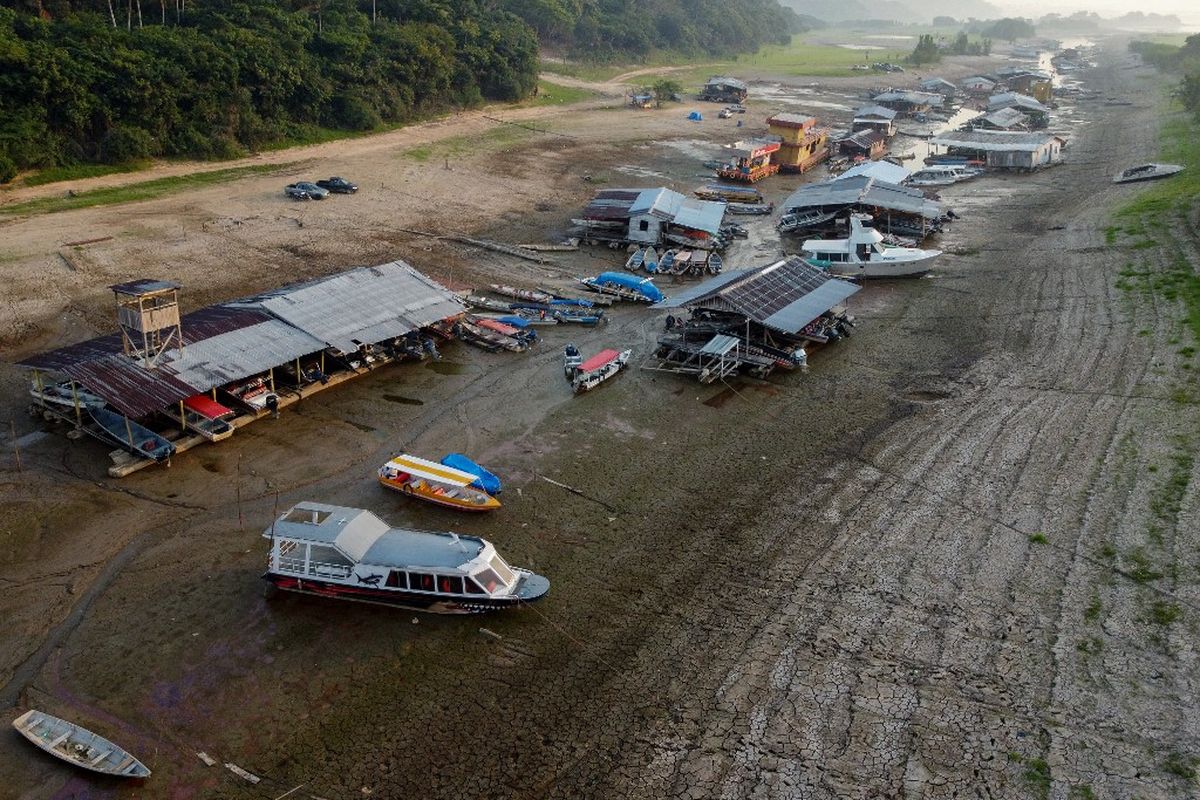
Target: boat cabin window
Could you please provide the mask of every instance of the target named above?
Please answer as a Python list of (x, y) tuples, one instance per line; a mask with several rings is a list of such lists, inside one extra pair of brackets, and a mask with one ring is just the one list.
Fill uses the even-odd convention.
[(473, 576), (475, 580), (482, 586), (487, 593), (493, 593), (501, 589), (505, 588), (506, 584), (495, 571), (489, 568), (485, 568)]
[(408, 587), (407, 577), (405, 572), (397, 570), (391, 570), (386, 581), (386, 587), (404, 589)]
[(504, 560), (495, 554), (489, 561), (489, 565), (496, 573), (505, 585), (511, 584), (516, 578)]
[(465, 590), (467, 594), (485, 594), (486, 590), (477, 582), (478, 576), (474, 578), (469, 577), (465, 580)]
[(443, 593), (462, 594), (464, 590), (462, 577), (458, 576), (447, 576), (443, 575), (438, 577), (438, 591)]
[(308, 574), (319, 577), (347, 577), (352, 571), (354, 564), (334, 547), (317, 544), (309, 544), (309, 553)]
[(410, 589), (421, 591), (435, 591), (435, 584), (433, 575), (417, 573), (408, 573)]

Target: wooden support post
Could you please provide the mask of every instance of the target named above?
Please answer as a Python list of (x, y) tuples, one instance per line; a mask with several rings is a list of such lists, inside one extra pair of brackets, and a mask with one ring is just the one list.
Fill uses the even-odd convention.
[(272, 393), (275, 391), (275, 384), (274, 380), (273, 367), (269, 371), (269, 382)]
[(131, 422), (127, 415), (124, 417), (126, 425), (128, 440), (131, 448), (136, 449), (133, 438), (132, 433)]
[(303, 383), (301, 369), (300, 359), (298, 356), (296, 359), (296, 384), (298, 389), (302, 387)]
[(182, 436), (186, 431), (186, 425), (185, 406), (182, 399), (179, 404), (180, 420), (180, 432)]

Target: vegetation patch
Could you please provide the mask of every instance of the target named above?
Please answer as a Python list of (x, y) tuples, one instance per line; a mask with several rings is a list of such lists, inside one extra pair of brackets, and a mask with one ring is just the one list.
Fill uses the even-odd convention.
[(37, 215), (97, 206), (148, 200), (183, 190), (203, 187), (235, 180), (249, 175), (264, 174), (281, 171), (293, 166), (293, 162), (274, 165), (257, 165), (200, 172), (187, 175), (167, 177), (124, 186), (103, 188), (70, 194), (66, 196), (42, 198), (25, 202), (0, 206), (0, 215)]
[(530, 105), (543, 106), (549, 106), (568, 105), (585, 101), (601, 96), (600, 94), (585, 88), (565, 86), (542, 79), (538, 82), (537, 95), (530, 101)]
[(1156, 601), (1150, 606), (1149, 617), (1150, 621), (1161, 626), (1168, 626), (1178, 620), (1182, 613), (1180, 607), (1175, 604), (1162, 601)]
[(1196, 780), (1196, 768), (1200, 761), (1197, 757), (1171, 752), (1162, 764), (1162, 769), (1169, 774), (1176, 776), (1190, 782)]
[(113, 165), (105, 164), (78, 164), (42, 169), (25, 176), (21, 182), (26, 186), (37, 186), (51, 183), (100, 177), (111, 174), (120, 174), (146, 170), (154, 163), (149, 160), (138, 160), (136, 161)]

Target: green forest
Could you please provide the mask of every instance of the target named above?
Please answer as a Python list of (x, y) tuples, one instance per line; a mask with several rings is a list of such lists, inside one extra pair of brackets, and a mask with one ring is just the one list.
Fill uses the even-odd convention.
[(786, 41), (800, 20), (769, 0), (158, 0), (0, 0), (0, 183), (10, 181), (18, 170), (93, 163), (121, 164), (151, 157), (227, 158), (279, 144), (311, 140), (331, 131), (366, 131), (488, 101), (513, 101), (529, 96), (537, 85), (539, 44), (592, 59), (641, 59), (653, 51), (721, 55), (755, 50), (764, 43)]

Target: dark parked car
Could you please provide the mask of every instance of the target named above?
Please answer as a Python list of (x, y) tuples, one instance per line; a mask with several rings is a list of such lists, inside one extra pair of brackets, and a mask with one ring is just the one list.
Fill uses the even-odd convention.
[(318, 200), (325, 199), (330, 192), (316, 184), (309, 182), (298, 182), (290, 185), (288, 188), (295, 188), (303, 191), (307, 193), (311, 199)]
[(297, 200), (311, 200), (309, 193), (295, 184), (286, 185), (284, 192), (287, 197)]
[(335, 176), (325, 180), (318, 180), (317, 185), (322, 188), (334, 193), (355, 193), (358, 189), (357, 185), (350, 182), (340, 177)]

